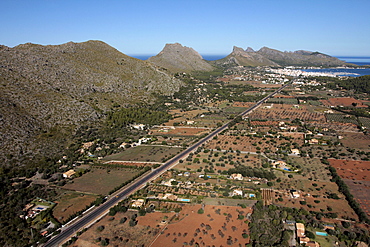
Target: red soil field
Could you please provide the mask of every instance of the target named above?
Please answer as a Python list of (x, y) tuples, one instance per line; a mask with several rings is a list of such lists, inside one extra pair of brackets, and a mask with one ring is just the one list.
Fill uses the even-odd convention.
[(184, 127), (176, 127), (175, 129), (163, 128), (152, 129), (151, 132), (154, 135), (165, 135), (184, 136), (194, 136), (204, 134), (209, 132), (209, 129), (205, 128)]
[(370, 161), (346, 160), (328, 159), (330, 165), (336, 168), (337, 173), (343, 180), (349, 188), (351, 193), (359, 204), (364, 212), (370, 217)]
[[(174, 246), (181, 246), (192, 242), (196, 245), (197, 242), (200, 246), (226, 246), (231, 244), (233, 246), (244, 246), (249, 242), (249, 238), (243, 238), (242, 233), (248, 233), (248, 224), (244, 222), (247, 219), (238, 219), (238, 215), (248, 216), (246, 215), (252, 212), (252, 208), (246, 208), (227, 206), (216, 206), (208, 205), (204, 206), (204, 214), (198, 214), (198, 210), (202, 208), (202, 205), (185, 206), (178, 216), (179, 220), (167, 225), (166, 229), (158, 237), (151, 246), (153, 247)], [(139, 224), (141, 224), (141, 219), (139, 219)]]
[(250, 121), (250, 124), (253, 126), (278, 126), (279, 122), (277, 121)]
[(233, 105), (233, 107), (244, 107), (248, 108), (254, 105), (256, 103), (250, 102), (234, 102)]
[(328, 159), (330, 165), (337, 169), (337, 173), (341, 178), (346, 179), (357, 180), (370, 181), (370, 161), (348, 160)]
[(142, 167), (148, 166), (152, 166), (156, 163), (152, 163), (146, 162), (147, 163), (137, 162), (126, 162), (114, 161), (110, 161), (104, 164), (122, 165), (123, 166)]
[(326, 106), (345, 106), (343, 107), (351, 106), (349, 107), (354, 106), (353, 103), (356, 104), (356, 107), (367, 107), (367, 105), (363, 105), (362, 101), (349, 97), (343, 97), (341, 98), (331, 98), (327, 100), (320, 100), (322, 104), (323, 104)]

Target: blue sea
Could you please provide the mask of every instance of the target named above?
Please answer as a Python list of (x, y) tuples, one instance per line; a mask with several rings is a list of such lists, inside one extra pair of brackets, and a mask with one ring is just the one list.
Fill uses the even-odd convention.
[(323, 69), (303, 69), (303, 71), (310, 72), (315, 72), (322, 73), (333, 74), (337, 76), (342, 76), (357, 77), (366, 75), (370, 75), (370, 68), (364, 68), (360, 69), (356, 68), (327, 68)]
[[(330, 68), (326, 69), (307, 69), (303, 71), (312, 72), (317, 72), (334, 74), (338, 76), (344, 76), (357, 77), (366, 75), (370, 75), (370, 68)], [(360, 66), (369, 65), (370, 65), (370, 57), (368, 56), (337, 56), (335, 57), (348, 63), (350, 63), (355, 64)]]
[(365, 65), (370, 65), (370, 57), (366, 56), (336, 56), (336, 58), (337, 58), (344, 61), (348, 63), (351, 63), (362, 66)]
[(153, 55), (127, 55), (141, 60), (146, 60), (150, 57), (155, 56), (155, 54)]

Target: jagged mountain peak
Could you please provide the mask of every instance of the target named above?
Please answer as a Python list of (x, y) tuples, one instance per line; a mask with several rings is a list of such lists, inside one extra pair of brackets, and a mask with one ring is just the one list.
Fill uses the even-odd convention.
[(241, 47), (233, 46), (233, 50), (231, 54), (236, 55), (243, 55), (241, 56), (246, 55), (246, 51), (242, 48)]
[(224, 67), (225, 66), (263, 66), (265, 65), (276, 66), (278, 65), (268, 59), (265, 58), (261, 55), (256, 52), (251, 48), (249, 46), (245, 51), (244, 49), (240, 47), (234, 46), (232, 52), (225, 58), (218, 60), (214, 62), (216, 65)]

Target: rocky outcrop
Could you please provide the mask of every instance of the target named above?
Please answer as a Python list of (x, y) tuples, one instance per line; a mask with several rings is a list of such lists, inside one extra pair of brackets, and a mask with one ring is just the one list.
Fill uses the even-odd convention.
[(318, 52), (312, 52), (308, 51), (300, 50), (293, 52), (283, 52), (273, 49), (266, 47), (262, 47), (257, 53), (282, 66), (322, 66), (326, 67), (335, 66), (341, 66), (346, 63), (334, 57), (329, 56)]
[(253, 66), (251, 67), (260, 66), (322, 66), (326, 67), (335, 66), (340, 66), (345, 64), (345, 62), (333, 57), (317, 52), (313, 52), (301, 50), (296, 51), (292, 52), (283, 52), (273, 49), (266, 47), (261, 48), (260, 50), (256, 51), (249, 47), (245, 50), (239, 47), (234, 46), (233, 51), (226, 57), (222, 59), (214, 61), (213, 63), (218, 66), (224, 67), (233, 66)]
[(172, 72), (180, 72), (203, 71), (211, 71), (215, 69), (215, 68), (202, 58), (202, 56), (192, 48), (184, 46), (178, 43), (172, 44), (166, 44), (164, 48), (160, 53), (155, 56), (149, 58), (148, 61), (156, 65), (157, 66), (162, 67)]
[(223, 67), (232, 65), (243, 66), (253, 66), (251, 67), (260, 66), (279, 66), (276, 63), (255, 52), (252, 48), (248, 47), (247, 51), (242, 48), (234, 46), (233, 49), (232, 53), (231, 53), (226, 57), (222, 59), (215, 61), (215, 64)]

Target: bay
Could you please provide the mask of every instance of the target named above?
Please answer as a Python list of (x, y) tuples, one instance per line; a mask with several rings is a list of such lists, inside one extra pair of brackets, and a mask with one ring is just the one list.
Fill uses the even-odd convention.
[(322, 69), (303, 69), (302, 71), (310, 72), (314, 72), (321, 73), (330, 74), (338, 76), (344, 76), (357, 77), (366, 75), (370, 75), (370, 68), (324, 68)]

